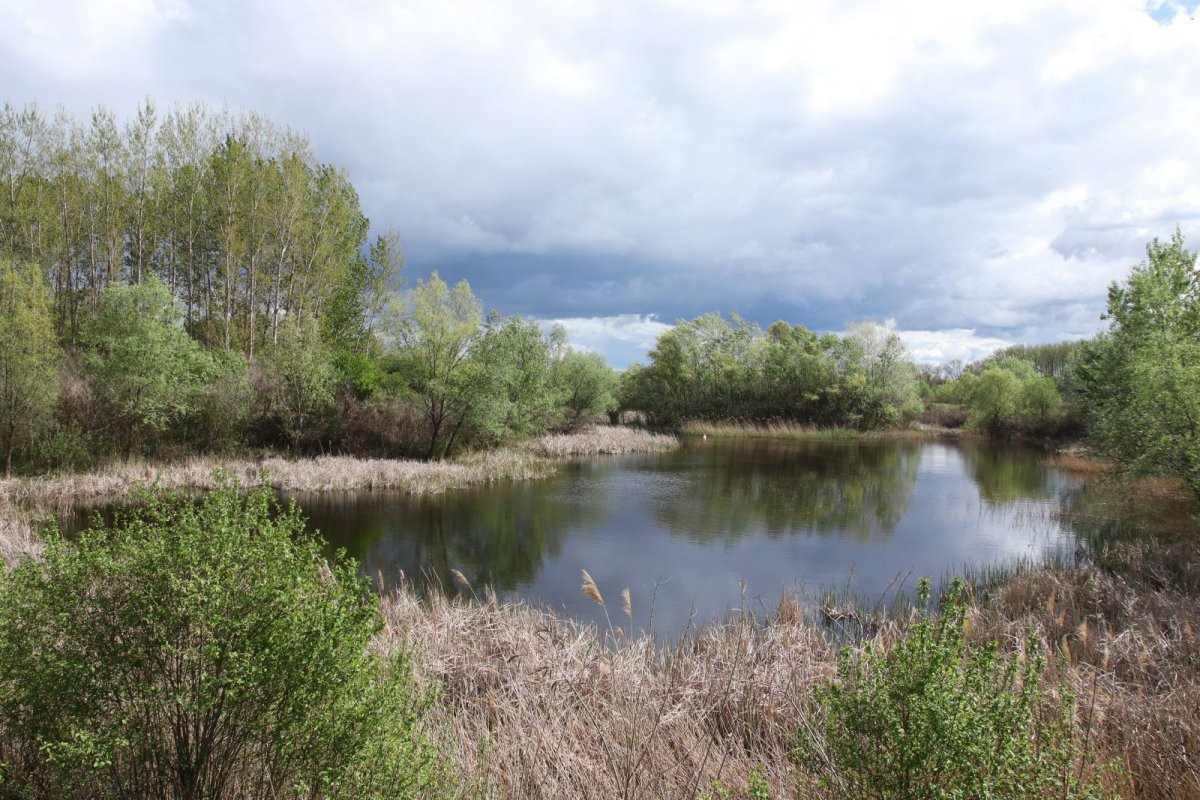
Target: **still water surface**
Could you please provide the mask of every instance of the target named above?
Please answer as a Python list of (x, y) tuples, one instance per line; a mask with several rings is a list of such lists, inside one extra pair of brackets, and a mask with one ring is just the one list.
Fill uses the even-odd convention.
[(550, 479), (469, 489), (429, 498), (382, 492), (296, 496), (312, 527), (359, 561), (365, 573), (393, 583), (402, 573), (419, 584), (455, 585), (448, 570), (461, 570), (478, 590), (487, 584), (500, 593), (547, 605), (576, 618), (604, 624), (603, 612), (580, 593), (581, 569), (594, 576), (617, 624), (625, 625), (619, 593), (629, 587), (633, 600), (633, 627), (673, 638), (691, 621), (701, 623), (740, 608), (774, 608), (782, 590), (797, 591), (815, 603), (830, 586), (877, 598), (900, 576), (940, 575), (963, 567), (1074, 552), (1076, 538), (1054, 516), (1060, 497), (1078, 481), (1039, 463), (1034, 451), (975, 443), (802, 443), (773, 440), (687, 440), (677, 452), (590, 458), (571, 463)]

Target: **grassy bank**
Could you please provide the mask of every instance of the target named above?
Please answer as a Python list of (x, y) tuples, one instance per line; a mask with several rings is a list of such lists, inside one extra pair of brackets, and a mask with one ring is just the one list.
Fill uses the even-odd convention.
[(596, 427), (574, 434), (547, 435), (510, 448), (471, 454), (455, 460), (431, 462), (401, 459), (367, 459), (348, 456), (326, 456), (300, 459), (276, 456), (258, 458), (194, 457), (178, 463), (156, 464), (141, 462), (118, 463), (90, 473), (0, 480), (0, 499), (16, 502), (75, 502), (121, 496), (139, 485), (168, 491), (213, 489), (221, 471), (248, 487), (263, 482), (281, 491), (309, 492), (386, 489), (418, 494), (432, 494), (483, 483), (542, 478), (554, 471), (553, 459), (584, 455), (666, 451), (678, 445), (674, 438), (629, 428)]
[(686, 435), (703, 435), (714, 438), (776, 438), (789, 440), (822, 442), (833, 441), (911, 441), (964, 436), (963, 430), (919, 424), (904, 428), (876, 430), (862, 430), (840, 427), (821, 427), (785, 421), (776, 421), (761, 423), (737, 421), (711, 422), (703, 421), (692, 421), (681, 425), (681, 432)]

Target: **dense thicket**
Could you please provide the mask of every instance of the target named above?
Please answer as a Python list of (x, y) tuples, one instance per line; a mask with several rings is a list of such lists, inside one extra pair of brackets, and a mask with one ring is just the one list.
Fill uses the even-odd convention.
[(1090, 340), (1006, 348), (973, 365), (952, 364), (923, 373), (923, 393), (929, 401), (968, 408), (973, 425), (997, 437), (1021, 433), (1042, 436), (1085, 435), (1098, 450), (1112, 457), (1134, 474), (1164, 474), (1179, 478), (1190, 491), (1200, 497), (1200, 277), (1196, 252), (1188, 250), (1178, 228), (1168, 243), (1155, 239), (1147, 245), (1147, 259), (1134, 267), (1127, 280), (1110, 284), (1106, 314), (1110, 329)]
[(879, 327), (865, 324), (844, 336), (821, 334), (779, 320), (764, 331), (735, 316), (729, 320), (712, 313), (687, 321), (682, 321), (660, 336), (646, 366), (633, 365), (623, 377), (621, 391), (622, 406), (644, 412), (654, 424), (672, 425), (687, 420), (788, 420), (817, 425), (837, 425), (871, 429), (907, 422), (919, 413), (917, 371), (897, 335)]

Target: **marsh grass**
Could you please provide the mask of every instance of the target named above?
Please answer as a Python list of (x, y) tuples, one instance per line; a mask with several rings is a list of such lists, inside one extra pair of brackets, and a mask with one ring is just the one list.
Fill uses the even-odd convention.
[(30, 510), (17, 507), (7, 502), (0, 502), (0, 562), (6, 565), (12, 565), (25, 556), (37, 557), (42, 551), (42, 542), (36, 531), (38, 517)]
[[(925, 440), (942, 436), (946, 432), (928, 427), (918, 427), (865, 431), (852, 428), (836, 427), (821, 427), (782, 420), (758, 422), (732, 420), (720, 422), (694, 421), (686, 422), (681, 427), (681, 432), (686, 435), (741, 439), (764, 438), (774, 438), (801, 441), (825, 442), (848, 441), (910, 441)], [(946, 429), (952, 436), (958, 433)]]
[[(813, 684), (829, 673), (834, 648), (817, 627), (801, 623), (769, 625), (744, 614), (708, 625), (664, 647), (647, 635), (630, 636), (577, 623), (523, 603), (500, 603), (490, 594), (479, 602), (462, 602), (435, 596), (422, 603), (410, 589), (399, 589), (384, 598), (385, 626), (376, 643), (383, 650), (414, 649), (419, 676), (436, 683), (444, 749), (454, 754), (456, 768), (467, 783), (484, 787), (486, 797), (694, 797), (716, 780), (729, 787), (747, 786), (751, 772), (760, 767), (767, 783), (785, 798), (797, 777), (788, 760), (798, 728), (806, 723)], [(593, 600), (603, 595), (592, 582)]]
[(1113, 474), (1116, 469), (1115, 461), (1087, 453), (1066, 451), (1044, 453), (1039, 460), (1046, 466), (1076, 475), (1104, 475)]
[(114, 464), (90, 473), (0, 480), (0, 502), (65, 506), (120, 498), (139, 486), (159, 491), (212, 491), (225, 475), (246, 488), (264, 483), (282, 492), (314, 492), (364, 490), (393, 490), (416, 494), (435, 494), (479, 484), (540, 479), (554, 473), (559, 459), (577, 455), (668, 450), (678, 445), (675, 438), (626, 428), (597, 427), (574, 434), (542, 437), (520, 446), (470, 454), (455, 460), (430, 462), (399, 459), (368, 459), (344, 456), (291, 459), (273, 455), (257, 459), (193, 458), (170, 464), (131, 462)]
[(666, 452), (678, 447), (678, 441), (674, 436), (652, 433), (642, 429), (620, 426), (597, 426), (578, 433), (544, 435), (533, 440), (525, 446), (530, 452), (550, 458), (562, 458), (581, 455), (619, 454), (637, 452)]

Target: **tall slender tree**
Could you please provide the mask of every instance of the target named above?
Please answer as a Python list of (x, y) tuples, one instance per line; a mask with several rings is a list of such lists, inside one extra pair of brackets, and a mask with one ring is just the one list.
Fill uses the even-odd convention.
[(16, 265), (0, 259), (0, 450), (4, 457), (4, 477), (11, 477), (14, 453), (21, 448), (30, 446), (43, 434), (51, 421), (59, 394), (58, 367), (62, 353), (55, 339), (47, 294), (40, 271), (32, 264)]

